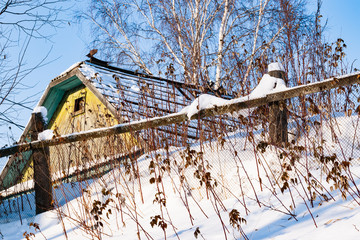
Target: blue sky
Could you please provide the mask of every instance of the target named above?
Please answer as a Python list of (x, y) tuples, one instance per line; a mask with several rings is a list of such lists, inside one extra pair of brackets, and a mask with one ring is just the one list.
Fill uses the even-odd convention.
[[(86, 59), (85, 55), (89, 52), (89, 36), (86, 36), (86, 26), (80, 27), (73, 23), (65, 24), (64, 27), (54, 32), (51, 41), (47, 40), (31, 40), (30, 47), (29, 56), (31, 56), (31, 60), (28, 59), (27, 63), (32, 63), (38, 61), (50, 52), (48, 59), (49, 63), (45, 66), (36, 70), (24, 79), (24, 84), (34, 86), (34, 88), (22, 90), (21, 95), (27, 96), (39, 93), (35, 99), (39, 99), (42, 92), (51, 80), (65, 70), (70, 66), (75, 63)], [(328, 19), (327, 31), (325, 35), (329, 42), (333, 42), (339, 37), (345, 40), (347, 47), (346, 52), (348, 56), (348, 60), (350, 64), (356, 59), (359, 59), (355, 63), (355, 67), (360, 68), (360, 4), (360, 0), (323, 0), (322, 12), (323, 20)], [(30, 116), (30, 111), (24, 110), (19, 116), (18, 122), (25, 126)], [(20, 136), (21, 131), (13, 127), (12, 130), (15, 140)], [(316, 0), (308, 0), (314, 9), (316, 4)], [(0, 132), (9, 132), (7, 127), (1, 127)], [(6, 139), (0, 139), (0, 146), (5, 144)]]
[(324, 18), (328, 20), (327, 31), (325, 35), (331, 43), (339, 37), (343, 39), (347, 45), (346, 53), (347, 53), (349, 62), (352, 63), (355, 59), (359, 59), (355, 63), (355, 67), (360, 68), (360, 0), (323, 0), (322, 10)]

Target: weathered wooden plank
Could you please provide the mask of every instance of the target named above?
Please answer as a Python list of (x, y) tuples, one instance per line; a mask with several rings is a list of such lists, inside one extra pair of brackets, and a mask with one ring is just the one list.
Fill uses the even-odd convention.
[[(61, 183), (65, 182), (78, 181), (82, 181), (90, 179), (96, 177), (103, 176), (114, 168), (114, 166), (118, 166), (127, 159), (136, 159), (146, 152), (142, 148), (126, 155), (114, 158), (105, 162), (99, 163), (83, 169), (79, 171), (73, 172), (66, 176), (58, 178), (52, 181), (52, 185), (55, 186)], [(4, 191), (1, 196), (3, 201), (17, 197), (23, 194), (26, 194), (34, 191), (34, 187), (30, 185), (23, 185), (21, 189), (16, 191), (17, 190), (11, 191)]]
[[(7, 148), (0, 149), (0, 157), (7, 156), (18, 152), (41, 148), (45, 146), (51, 146), (85, 140), (90, 138), (94, 138), (135, 131), (162, 126), (170, 124), (183, 122), (188, 120), (187, 114), (181, 112), (160, 117), (122, 124), (117, 125), (109, 128), (102, 128), (80, 133), (67, 135), (49, 140), (37, 141), (15, 145)], [(229, 104), (209, 108), (200, 110), (198, 114), (193, 115), (190, 119), (196, 119), (234, 112), (244, 109), (261, 106), (274, 101), (279, 101), (322, 91), (329, 90), (334, 88), (360, 83), (360, 73), (356, 73), (351, 75), (347, 75), (342, 77), (329, 79), (324, 81), (300, 86), (291, 88), (274, 93), (269, 94), (266, 96), (261, 98), (251, 99), (244, 101), (229, 101)]]
[(268, 102), (282, 100), (305, 95), (313, 93), (320, 92), (336, 88), (360, 83), (360, 72), (343, 76), (337, 78), (333, 78), (319, 82), (303, 85), (287, 89), (287, 90), (267, 95)]

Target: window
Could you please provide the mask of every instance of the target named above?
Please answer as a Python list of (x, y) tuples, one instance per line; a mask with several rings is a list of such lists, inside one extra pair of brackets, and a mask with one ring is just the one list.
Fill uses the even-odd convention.
[(85, 112), (85, 98), (84, 96), (76, 99), (75, 98), (74, 109), (74, 115), (77, 115)]

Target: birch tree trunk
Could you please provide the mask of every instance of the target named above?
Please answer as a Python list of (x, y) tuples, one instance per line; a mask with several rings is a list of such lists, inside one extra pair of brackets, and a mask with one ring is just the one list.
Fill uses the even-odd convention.
[(223, 52), (225, 37), (225, 32), (227, 28), (227, 24), (229, 15), (229, 0), (224, 0), (224, 10), (221, 23), (219, 30), (219, 34), (218, 49), (217, 58), (218, 56), (216, 71), (215, 82), (214, 89), (216, 90), (220, 87), (221, 83), (222, 64), (224, 55)]

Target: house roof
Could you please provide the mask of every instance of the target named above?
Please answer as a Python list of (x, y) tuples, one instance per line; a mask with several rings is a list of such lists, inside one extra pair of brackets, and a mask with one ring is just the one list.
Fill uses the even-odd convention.
[(104, 67), (87, 62), (80, 64), (79, 70), (116, 110), (117, 112), (121, 112), (122, 121), (130, 121), (148, 117), (161, 116), (165, 114), (179, 111), (184, 106), (191, 102), (194, 98), (188, 87), (181, 83), (134, 72), (126, 71), (120, 69)]

